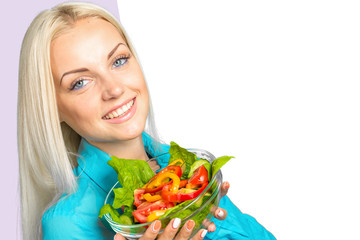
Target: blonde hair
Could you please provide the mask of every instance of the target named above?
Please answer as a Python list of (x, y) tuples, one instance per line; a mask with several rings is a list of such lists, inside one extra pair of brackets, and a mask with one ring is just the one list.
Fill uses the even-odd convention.
[[(18, 103), (18, 143), (22, 225), (23, 239), (42, 239), (41, 221), (42, 213), (64, 193), (73, 193), (76, 189), (76, 178), (73, 173), (73, 168), (77, 165), (76, 155), (81, 137), (65, 123), (60, 124), (58, 112), (54, 84), (50, 64), (50, 45), (52, 40), (71, 27), (77, 20), (90, 17), (101, 18), (111, 23), (116, 27), (135, 57), (138, 59), (134, 50), (119, 22), (107, 11), (95, 5), (87, 3), (63, 3), (41, 13), (33, 20), (26, 33), (22, 45), (20, 57)], [(157, 140), (156, 131), (152, 115), (151, 104), (150, 105), (148, 120), (148, 127)]]

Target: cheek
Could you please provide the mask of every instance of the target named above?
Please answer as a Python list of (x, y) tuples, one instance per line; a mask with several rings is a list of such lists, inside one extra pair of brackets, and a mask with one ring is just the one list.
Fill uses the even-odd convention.
[(61, 119), (66, 122), (70, 125), (75, 124), (79, 121), (84, 121), (84, 119), (90, 119), (89, 116), (92, 111), (91, 112), (92, 106), (91, 108), (92, 104), (91, 101), (75, 101), (69, 98), (64, 98), (66, 99), (59, 99), (58, 104), (58, 108), (60, 116)]

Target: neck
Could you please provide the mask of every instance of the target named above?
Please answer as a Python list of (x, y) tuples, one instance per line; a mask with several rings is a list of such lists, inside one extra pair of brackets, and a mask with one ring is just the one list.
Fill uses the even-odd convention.
[(91, 144), (98, 148), (107, 153), (111, 156), (115, 156), (119, 158), (132, 159), (148, 160), (148, 157), (145, 150), (143, 143), (142, 135), (139, 136), (133, 139), (121, 141), (111, 142), (107, 142), (87, 141)]

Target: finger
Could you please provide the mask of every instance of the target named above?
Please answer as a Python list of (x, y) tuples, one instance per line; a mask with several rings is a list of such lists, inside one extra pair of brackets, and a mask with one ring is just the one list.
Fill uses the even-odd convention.
[(227, 216), (227, 212), (226, 210), (219, 207), (218, 206), (217, 210), (216, 210), (214, 215), (215, 217), (216, 218), (220, 220), (224, 220)]
[(175, 239), (176, 240), (186, 240), (190, 238), (192, 231), (195, 225), (195, 222), (192, 220), (188, 220), (181, 229), (179, 233), (177, 235)]
[(230, 183), (226, 181), (227, 182), (223, 182), (221, 186), (221, 197), (225, 196), (227, 193), (230, 186)]
[(114, 236), (114, 240), (127, 240), (119, 233), (118, 233)]
[(160, 230), (161, 226), (161, 222), (159, 220), (155, 220), (145, 232), (144, 235), (139, 239), (142, 240), (152, 240), (156, 239), (157, 236)]
[(181, 223), (181, 219), (177, 218), (175, 218), (170, 221), (170, 222), (166, 227), (164, 231), (159, 237), (158, 239), (161, 240), (170, 240), (174, 239), (175, 236), (178, 230)]
[(195, 236), (192, 238), (190, 239), (193, 240), (200, 240), (204, 239), (205, 235), (206, 237), (207, 231), (208, 230), (202, 229), (201, 230), (197, 232)]
[(212, 221), (211, 223), (208, 227), (208, 229), (207, 227), (208, 232), (215, 232), (216, 228), (216, 226)]
[(206, 229), (207, 229), (208, 232), (214, 232), (216, 229), (216, 227), (214, 223), (208, 219), (204, 219), (203, 223), (202, 221), (202, 226)]

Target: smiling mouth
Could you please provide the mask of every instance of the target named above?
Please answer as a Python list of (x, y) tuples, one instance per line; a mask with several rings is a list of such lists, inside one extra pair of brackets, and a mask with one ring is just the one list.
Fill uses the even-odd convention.
[(123, 105), (117, 109), (109, 113), (103, 117), (101, 118), (104, 119), (111, 119), (123, 116), (124, 115), (130, 110), (134, 103), (134, 99), (130, 100), (132, 101), (127, 102), (129, 103)]

